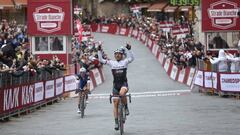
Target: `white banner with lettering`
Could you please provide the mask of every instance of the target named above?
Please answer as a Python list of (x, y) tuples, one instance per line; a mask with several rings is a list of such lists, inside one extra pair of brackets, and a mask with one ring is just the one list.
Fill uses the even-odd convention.
[(76, 77), (73, 75), (69, 76), (66, 76), (65, 79), (65, 89), (66, 93), (68, 91), (76, 90), (77, 88)]
[(49, 80), (51, 81), (46, 81), (45, 86), (45, 99), (54, 97), (54, 88), (55, 90), (54, 80)]
[(175, 80), (178, 72), (178, 69), (176, 65), (173, 65), (172, 70), (170, 75), (170, 79), (171, 77), (174, 81)]
[(192, 85), (194, 76), (195, 75), (195, 71), (196, 69), (195, 68), (191, 68), (189, 74), (187, 82), (187, 85), (190, 86)]
[(170, 59), (167, 59), (164, 65), (164, 68), (167, 73), (169, 68), (170, 63)]
[(92, 72), (94, 77), (96, 81), (97, 86), (98, 85), (102, 83), (102, 81), (100, 73), (98, 69), (96, 68), (97, 69), (93, 69)]
[(185, 74), (186, 69), (183, 69), (179, 71), (180, 73), (179, 74), (178, 81), (182, 83), (184, 82)]
[(60, 78), (56, 79), (56, 95), (59, 95), (63, 93), (63, 78)]
[(35, 83), (35, 89), (34, 98), (34, 102), (37, 102), (43, 100), (44, 96), (44, 86), (43, 82), (38, 82), (40, 83)]
[(217, 89), (217, 74), (213, 72), (204, 72), (204, 83), (206, 88), (212, 88)]
[(195, 80), (194, 84), (201, 86), (203, 86), (203, 71), (197, 71)]
[(220, 74), (220, 80), (221, 90), (224, 91), (239, 92), (240, 90), (240, 74)]

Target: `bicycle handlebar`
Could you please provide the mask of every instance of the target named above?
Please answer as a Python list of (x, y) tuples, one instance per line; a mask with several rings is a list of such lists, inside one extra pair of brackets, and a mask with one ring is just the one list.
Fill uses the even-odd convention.
[(118, 98), (127, 97), (129, 98), (129, 103), (131, 103), (131, 94), (127, 94), (123, 96), (118, 95), (114, 95), (110, 94), (110, 99), (109, 97), (110, 103), (111, 105), (112, 103), (112, 98), (114, 97)]

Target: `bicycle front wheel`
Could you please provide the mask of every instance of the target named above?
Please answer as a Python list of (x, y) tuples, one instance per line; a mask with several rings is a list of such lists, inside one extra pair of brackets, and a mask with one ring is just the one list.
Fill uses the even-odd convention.
[(84, 113), (85, 110), (85, 101), (86, 103), (85, 98), (85, 94), (83, 94), (81, 98), (81, 118), (85, 117), (84, 116), (85, 111)]
[(124, 131), (124, 120), (123, 111), (123, 107), (121, 103), (119, 106), (119, 121), (120, 131), (120, 135), (123, 135)]

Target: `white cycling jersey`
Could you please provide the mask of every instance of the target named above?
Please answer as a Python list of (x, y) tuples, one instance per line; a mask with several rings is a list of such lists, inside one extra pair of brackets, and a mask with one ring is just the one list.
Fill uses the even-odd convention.
[(130, 54), (127, 55), (128, 57), (122, 60), (118, 61), (111, 60), (107, 60), (102, 58), (102, 52), (100, 51), (98, 51), (98, 57), (100, 62), (107, 65), (111, 67), (114, 80), (113, 82), (116, 83), (127, 82), (127, 70), (128, 64), (132, 62), (134, 60), (134, 56), (132, 51), (131, 50), (127, 52)]

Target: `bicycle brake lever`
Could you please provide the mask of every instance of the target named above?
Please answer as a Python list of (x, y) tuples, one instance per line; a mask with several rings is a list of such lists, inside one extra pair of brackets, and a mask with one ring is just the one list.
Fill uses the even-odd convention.
[(131, 94), (129, 94), (129, 101), (131, 104)]
[(110, 104), (112, 104), (112, 95), (110, 95), (109, 101), (110, 99)]

